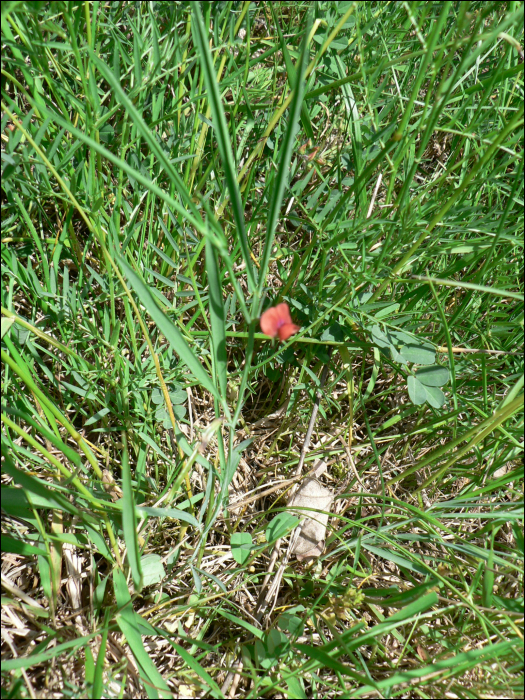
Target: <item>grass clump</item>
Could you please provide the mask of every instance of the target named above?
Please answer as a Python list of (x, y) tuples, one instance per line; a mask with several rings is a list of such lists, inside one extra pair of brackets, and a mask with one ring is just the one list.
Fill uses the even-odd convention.
[[(523, 48), (523, 4), (518, 2), (324, 3), (6, 3), (2, 8), (2, 546), (4, 560), (2, 687), (5, 697), (518, 697), (522, 696), (523, 542)], [(318, 481), (335, 495), (321, 554), (307, 564), (274, 545), (291, 535), (298, 521), (286, 509), (289, 489), (321, 460), (328, 466)], [(261, 333), (257, 322), (264, 309), (285, 302), (301, 330), (281, 344)]]

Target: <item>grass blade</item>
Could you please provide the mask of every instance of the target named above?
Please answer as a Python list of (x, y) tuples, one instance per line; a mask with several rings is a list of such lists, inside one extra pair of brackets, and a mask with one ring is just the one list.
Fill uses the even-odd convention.
[(251, 253), (246, 233), (244, 221), (244, 212), (236, 175), (231, 144), (229, 138), (228, 129), (221, 100), (218, 86), (199, 3), (194, 1), (191, 5), (192, 9), (192, 29), (195, 43), (197, 47), (213, 118), (214, 131), (218, 144), (232, 206), (237, 235), (241, 248), (245, 265), (249, 291), (252, 292), (256, 289), (251, 258)]
[(119, 263), (141, 302), (155, 322), (159, 330), (168, 340), (172, 349), (181, 359), (201, 385), (220, 401), (221, 399), (211, 379), (179, 330), (167, 316), (160, 310), (149, 289), (139, 276), (121, 257)]

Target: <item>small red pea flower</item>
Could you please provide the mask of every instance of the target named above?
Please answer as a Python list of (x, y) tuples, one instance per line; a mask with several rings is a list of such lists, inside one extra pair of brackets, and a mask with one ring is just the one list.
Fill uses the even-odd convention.
[(288, 303), (284, 302), (264, 311), (260, 318), (260, 325), (263, 333), (273, 338), (278, 335), (280, 340), (284, 342), (291, 336), (299, 331), (300, 327), (292, 322)]

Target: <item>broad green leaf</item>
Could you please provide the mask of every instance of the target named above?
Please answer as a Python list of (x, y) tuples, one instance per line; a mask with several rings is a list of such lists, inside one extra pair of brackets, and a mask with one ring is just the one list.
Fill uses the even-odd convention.
[(413, 345), (405, 345), (400, 348), (399, 352), (405, 362), (407, 362), (424, 365), (429, 365), (435, 362), (435, 352), (424, 347)]
[(398, 352), (397, 347), (399, 344), (395, 332), (391, 332), (388, 328), (385, 332), (378, 325), (374, 325), (370, 329), (373, 343), (385, 354), (390, 356), (393, 361), (404, 364), (406, 361), (400, 353)]
[(6, 333), (16, 320), (14, 317), (8, 318), (6, 318), (2, 317), (1, 322), (1, 337), (3, 338)]
[(408, 391), (410, 399), (414, 405), (421, 405), (425, 403), (427, 399), (427, 394), (425, 388), (417, 378), (411, 375), (409, 375), (407, 379)]
[(389, 329), (389, 334), (394, 340), (397, 346), (408, 345), (416, 345), (424, 347), (428, 349), (432, 349), (432, 346), (424, 341), (420, 341), (414, 336), (406, 333), (402, 331), (397, 331)]
[(232, 555), (236, 562), (242, 565), (249, 559), (253, 541), (251, 534), (244, 532), (234, 533), (231, 538), (231, 547)]
[(115, 134), (114, 129), (110, 124), (104, 124), (99, 131), (100, 141), (104, 143), (112, 143), (114, 139)]
[[(171, 390), (169, 388), (169, 394), (172, 404), (180, 404), (184, 403), (187, 399), (187, 395), (185, 391), (179, 388)], [(164, 405), (164, 395), (162, 391), (158, 386), (152, 391), (152, 402), (157, 405)]]
[(166, 572), (160, 555), (153, 553), (152, 553), (141, 556), (141, 563), (143, 575), (143, 586), (153, 585), (161, 582), (165, 576)]
[(152, 395), (152, 403), (156, 404), (157, 405), (162, 405), (164, 398), (162, 390), (157, 387), (153, 390)]
[(270, 630), (262, 640), (256, 640), (255, 647), (257, 660), (260, 666), (265, 669), (269, 669), (275, 665), (281, 657), (288, 653), (290, 646), (290, 642), (285, 634), (275, 628)]
[(288, 698), (296, 700), (300, 700), (305, 699), (308, 697), (304, 689), (303, 684), (303, 680), (301, 677), (291, 676), (287, 678), (286, 682), (288, 689)]
[(266, 640), (266, 646), (269, 652), (276, 655), (281, 654), (286, 648), (290, 646), (290, 643), (287, 636), (282, 632), (274, 628), (269, 630)]
[[(159, 406), (155, 413), (155, 418), (158, 422), (162, 422), (164, 427), (167, 429), (171, 429), (171, 419), (169, 415), (168, 410), (163, 406)], [(173, 413), (175, 417), (179, 421), (185, 418), (186, 414), (186, 407), (179, 405), (172, 405)]]
[(303, 631), (304, 627), (304, 623), (302, 619), (296, 615), (286, 612), (280, 615), (277, 621), (278, 626), (284, 631), (292, 635), (301, 635)]
[(180, 389), (175, 389), (177, 390), (170, 391), (169, 394), (172, 404), (177, 405), (183, 404), (187, 400), (188, 396), (184, 390)]
[(436, 365), (419, 368), (416, 372), (416, 377), (422, 384), (428, 387), (441, 387), (448, 383), (450, 379), (450, 374), (448, 368)]
[(390, 346), (389, 350), (390, 352), (391, 359), (395, 362), (397, 362), (401, 364), (405, 364), (407, 361), (403, 355), (393, 346)]
[(328, 328), (324, 331), (320, 339), (323, 341), (328, 341), (343, 342), (345, 337), (344, 328), (338, 323), (334, 323)]
[(384, 333), (378, 325), (375, 325), (370, 328), (373, 343), (381, 348), (390, 348), (393, 344), (391, 340), (386, 333)]
[(272, 542), (285, 536), (299, 524), (299, 519), (287, 512), (281, 512), (272, 519), (266, 529), (266, 536), (267, 542)]
[(445, 397), (443, 393), (440, 388), (436, 387), (424, 387), (427, 395), (427, 402), (435, 408), (439, 408), (443, 406), (445, 402)]
[(409, 375), (407, 380), (409, 396), (412, 402), (416, 405), (420, 405), (427, 402), (432, 406), (439, 409), (445, 402), (445, 397), (442, 391), (438, 387), (424, 386), (416, 376)]

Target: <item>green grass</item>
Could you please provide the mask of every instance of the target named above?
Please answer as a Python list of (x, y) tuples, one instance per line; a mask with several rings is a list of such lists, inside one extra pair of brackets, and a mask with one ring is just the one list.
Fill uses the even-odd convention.
[[(3, 697), (455, 697), (522, 697), (523, 688), (523, 2), (2, 3), (2, 405)], [(329, 466), (321, 481), (335, 493), (323, 554), (308, 566), (291, 557), (273, 597), (259, 615), (256, 607), (276, 539), (291, 531), (286, 501), (325, 366), (327, 375), (303, 475), (322, 457)], [(259, 332), (261, 311), (284, 300), (302, 330), (282, 345)]]

